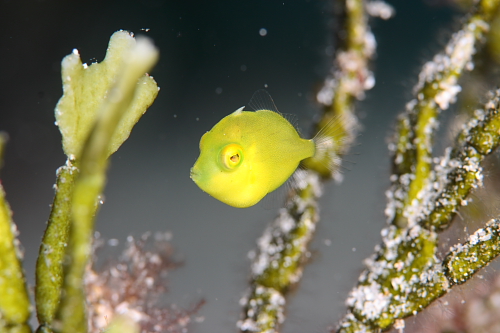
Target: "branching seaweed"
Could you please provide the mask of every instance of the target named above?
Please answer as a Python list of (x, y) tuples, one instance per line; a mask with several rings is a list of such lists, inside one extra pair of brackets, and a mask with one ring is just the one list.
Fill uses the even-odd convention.
[[(483, 108), (475, 111), (463, 126), (452, 147), (447, 148), (441, 158), (433, 157), (433, 141), (441, 111), (449, 108), (461, 91), (460, 80), (464, 72), (474, 70), (474, 56), (488, 37), (491, 21), (497, 19), (500, 0), (478, 0), (444, 49), (423, 67), (412, 99), (398, 120), (396, 135), (389, 148), (393, 154), (393, 167), (386, 211), (389, 223), (382, 231), (382, 243), (365, 262), (366, 267), (347, 299), (348, 312), (335, 331), (340, 333), (385, 331), (393, 328), (404, 329), (404, 318), (418, 313), (459, 284), (463, 284), (500, 254), (500, 218), (492, 219), (461, 243), (453, 245), (441, 260), (437, 255), (439, 233), (449, 227), (459, 208), (468, 205), (470, 191), (483, 185), (483, 176), (481, 162), (500, 145), (500, 89), (491, 91)], [(130, 239), (123, 258), (98, 274), (88, 263), (92, 252), (93, 225), (100, 194), (104, 187), (109, 156), (126, 140), (133, 126), (154, 100), (158, 92), (156, 82), (147, 73), (157, 61), (158, 52), (147, 39), (134, 39), (130, 33), (121, 31), (112, 35), (106, 57), (100, 64), (82, 64), (77, 50), (63, 59), (62, 65), (63, 95), (56, 108), (56, 122), (61, 130), (67, 161), (57, 172), (54, 203), (40, 250), (36, 271), (36, 307), (40, 333), (101, 331), (133, 333), (155, 331), (184, 332), (190, 317), (204, 301), (199, 302), (190, 310), (172, 311), (156, 307), (154, 295), (166, 289), (161, 280), (171, 263), (168, 255), (144, 250), (144, 239), (137, 241)], [(276, 333), (284, 320), (287, 293), (299, 282), (309, 255), (308, 247), (319, 219), (318, 199), (322, 194), (322, 184), (331, 178), (337, 178), (340, 159), (352, 143), (357, 127), (354, 106), (376, 82), (368, 64), (375, 51), (376, 43), (368, 25), (368, 15), (389, 19), (393, 13), (393, 9), (382, 1), (338, 0), (337, 50), (331, 75), (316, 97), (325, 108), (316, 130), (321, 133), (321, 153), (305, 161), (296, 175), (296, 184), (275, 221), (266, 228), (252, 256), (250, 289), (240, 302), (244, 312), (237, 325), (241, 332)], [(0, 185), (0, 332), (31, 332), (28, 322), (31, 310), (14, 224), (3, 190)], [(0, 164), (6, 137), (0, 133)], [(99, 297), (108, 294), (108, 303)]]
[[(341, 324), (340, 332), (357, 332), (363, 330), (370, 332), (388, 329), (399, 320), (422, 310), (437, 298), (445, 294), (453, 285), (462, 283), (471, 278), (476, 271), (485, 266), (499, 254), (498, 231), (498, 220), (491, 220), (484, 229), (480, 229), (471, 235), (467, 243), (455, 245), (442, 263), (436, 257), (438, 236), (436, 229), (442, 228), (442, 224), (435, 225), (435, 221), (451, 220), (458, 207), (467, 204), (466, 197), (470, 189), (481, 185), (482, 180), (480, 162), (498, 146), (500, 135), (498, 126), (500, 101), (500, 91), (496, 91), (492, 98), (486, 105), (487, 110), (477, 110), (472, 118), (465, 126), (457, 141), (457, 145), (453, 150), (448, 148), (445, 156), (439, 159), (430, 174), (433, 179), (432, 186), (426, 199), (428, 203), (422, 210), (414, 225), (403, 229), (392, 224), (382, 230), (383, 243), (372, 257), (366, 260), (367, 269), (361, 274), (358, 284), (350, 293), (347, 301), (350, 311)], [(484, 129), (496, 131), (496, 138), (488, 142), (481, 140), (482, 135), (489, 133)]]
[(158, 53), (149, 40), (141, 39), (135, 40), (129, 32), (119, 31), (112, 35), (105, 60), (99, 64), (83, 65), (76, 49), (62, 61), (62, 73), (64, 94), (56, 108), (56, 119), (62, 133), (64, 150), (68, 158), (66, 165), (60, 168), (57, 173), (56, 194), (48, 224), (42, 243), (37, 264), (36, 279), (36, 295), (37, 313), (40, 324), (39, 331), (86, 332), (85, 299), (82, 288), (84, 271), (90, 257), (94, 216), (97, 208), (98, 198), (103, 189), (108, 158), (127, 138), (133, 126), (154, 100), (158, 92), (156, 82), (145, 73), (156, 63)]
[[(471, 277), (474, 272), (489, 263), (498, 253), (498, 221), (493, 220), (483, 229), (476, 232), (468, 243), (455, 247), (442, 264), (436, 257), (438, 231), (446, 228), (459, 207), (467, 203), (467, 196), (472, 188), (480, 186), (482, 181), (480, 162), (498, 146), (499, 135), (498, 120), (498, 91), (493, 95), (484, 110), (478, 110), (457, 139), (457, 147), (448, 149), (444, 157), (437, 160), (433, 168), (432, 142), (440, 111), (447, 109), (461, 89), (458, 82), (463, 72), (473, 69), (473, 56), (484, 41), (491, 21), (498, 8), (498, 1), (479, 1), (461, 29), (453, 35), (445, 50), (424, 66), (414, 91), (416, 98), (407, 104), (407, 111), (400, 117), (395, 142), (391, 147), (394, 154), (394, 174), (390, 177), (393, 184), (387, 194), (389, 201), (386, 211), (390, 224), (382, 233), (384, 243), (376, 249), (376, 254), (367, 260), (367, 269), (361, 276), (357, 287), (352, 290), (347, 301), (349, 312), (340, 325), (339, 332), (374, 332), (404, 325), (403, 318), (418, 312), (448, 291), (450, 287)], [(309, 160), (303, 165), (308, 169), (299, 172), (300, 184), (296, 193), (292, 194), (274, 223), (268, 227), (260, 239), (257, 253), (253, 253), (252, 277), (249, 295), (240, 300), (245, 312), (238, 325), (242, 332), (276, 332), (283, 321), (286, 292), (299, 281), (308, 252), (307, 247), (319, 219), (316, 199), (321, 195), (321, 180), (331, 176), (331, 170), (352, 140), (354, 100), (363, 98), (365, 90), (373, 86), (374, 80), (366, 64), (374, 51), (375, 43), (367, 25), (363, 1), (346, 1), (343, 7), (341, 32), (345, 35), (336, 57), (333, 77), (327, 80), (317, 99), (325, 105), (325, 114), (319, 123), (320, 128), (334, 119), (340, 124), (329, 135), (334, 143), (322, 160)], [(382, 17), (390, 17), (391, 9), (381, 1), (367, 3), (367, 11)], [(474, 265), (466, 265), (473, 257), (471, 253), (478, 255)]]
[(476, 10), (464, 23), (462, 28), (452, 36), (444, 51), (436, 55), (433, 60), (426, 63), (419, 75), (419, 80), (414, 89), (415, 98), (406, 105), (407, 111), (401, 115), (398, 124), (396, 143), (390, 146), (394, 153), (393, 168), (394, 173), (391, 179), (393, 183), (390, 193), (394, 193), (387, 208), (386, 213), (392, 222), (400, 227), (411, 227), (416, 221), (412, 218), (420, 206), (421, 201), (426, 197), (421, 194), (432, 180), (429, 176), (432, 168), (432, 140), (434, 132), (438, 125), (438, 116), (441, 110), (446, 110), (450, 104), (455, 102), (456, 96), (461, 90), (458, 80), (465, 71), (473, 69), (474, 65), (472, 59), (476, 51), (476, 46), (483, 44), (485, 35), (489, 28), (489, 24), (496, 9), (494, 1), (481, 1), (478, 5)]
[[(368, 62), (375, 52), (375, 40), (367, 24), (367, 17), (364, 0), (346, 1), (338, 14), (342, 24), (339, 35), (345, 34), (345, 38), (338, 37), (340, 44), (332, 71), (332, 77), (327, 79), (323, 88), (318, 95), (318, 100), (324, 104), (324, 113), (317, 125), (317, 130), (328, 128), (321, 133), (329, 143), (321, 156), (306, 160), (303, 164), (304, 169), (297, 172), (298, 183), (276, 219), (264, 232), (258, 242), (258, 249), (256, 253), (252, 253), (253, 259), (250, 287), (247, 295), (239, 301), (243, 308), (243, 315), (237, 326), (243, 332), (277, 332), (279, 325), (283, 323), (286, 300), (285, 295), (301, 278), (303, 267), (309, 255), (307, 246), (313, 235), (319, 216), (317, 201), (322, 192), (322, 182), (337, 174), (339, 165), (340, 156), (346, 152), (353, 140), (357, 122), (354, 112), (354, 104), (356, 100), (363, 99), (365, 90), (372, 88), (374, 84), (374, 78), (368, 67)], [(372, 13), (387, 18), (392, 14), (392, 7), (380, 2), (380, 8), (370, 7)], [(328, 126), (331, 122), (335, 122), (334, 126)]]
[(376, 332), (389, 329), (394, 325), (399, 328), (404, 327), (403, 318), (421, 311), (437, 298), (448, 292), (453, 285), (464, 282), (498, 255), (498, 220), (493, 220), (472, 235), (467, 243), (455, 246), (441, 263), (436, 256), (437, 250), (438, 232), (448, 227), (459, 207), (467, 204), (467, 196), (472, 189), (482, 185), (482, 178), (480, 162), (498, 146), (500, 137), (499, 126), (499, 103), (500, 91), (493, 92), (483, 110), (477, 110), (457, 138), (455, 148), (447, 148), (444, 157), (432, 160), (432, 138), (438, 123), (437, 117), (440, 111), (448, 108), (461, 88), (457, 82), (463, 72), (473, 68), (472, 58), (478, 45), (483, 42), (491, 20), (498, 8), (499, 1), (480, 1), (461, 29), (453, 35), (444, 52), (436, 55), (432, 61), (425, 64), (414, 92), (416, 98), (407, 104), (407, 111), (399, 118), (396, 142), (391, 145), (394, 155), (394, 173), (391, 177), (393, 184), (387, 194), (389, 201), (386, 211), (390, 225), (382, 231), (383, 244), (376, 248), (376, 253), (366, 261), (367, 268), (361, 275), (357, 286), (351, 291), (347, 300), (349, 311), (341, 323), (338, 332)]
[[(28, 324), (31, 308), (24, 274), (21, 263), (22, 256), (17, 238), (17, 229), (11, 218), (12, 214), (9, 206), (5, 198), (5, 193), (0, 183), (0, 296), (0, 332), (15, 333), (13, 332), (25, 333), (32, 332)], [(7, 137), (4, 133), (0, 133), (0, 167), (3, 162), (3, 153)]]

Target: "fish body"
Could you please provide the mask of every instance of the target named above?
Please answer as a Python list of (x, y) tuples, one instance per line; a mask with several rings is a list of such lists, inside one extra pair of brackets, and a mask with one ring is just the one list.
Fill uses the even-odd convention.
[(276, 110), (274, 103), (268, 93), (264, 91), (258, 91), (252, 98), (250, 104), (257, 111), (243, 111), (243, 107), (223, 118), (209, 131), (204, 134), (200, 141), (200, 155), (191, 170), (191, 178), (202, 190), (219, 200), (234, 207), (245, 208), (256, 204), (269, 193), (281, 186), (295, 172), (301, 161), (314, 156), (317, 150), (317, 144), (314, 139), (302, 139), (292, 124)]

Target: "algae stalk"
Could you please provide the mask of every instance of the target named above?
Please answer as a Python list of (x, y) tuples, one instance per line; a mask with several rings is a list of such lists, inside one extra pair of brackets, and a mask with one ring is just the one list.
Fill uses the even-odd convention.
[(320, 217), (317, 199), (322, 195), (322, 182), (337, 175), (341, 157), (349, 148), (354, 138), (357, 120), (354, 114), (354, 105), (356, 101), (364, 98), (364, 92), (374, 86), (374, 78), (367, 65), (375, 50), (375, 40), (368, 26), (364, 0), (342, 2), (341, 18), (345, 32), (337, 31), (340, 43), (332, 69), (332, 77), (327, 79), (317, 98), (323, 105), (324, 114), (317, 125), (317, 129), (323, 128), (331, 122), (335, 122), (335, 126), (327, 126), (330, 130), (322, 133), (325, 137), (325, 152), (320, 156), (305, 160), (303, 164), (305, 169), (297, 172), (298, 185), (296, 191), (290, 193), (288, 198), (275, 221), (266, 229), (258, 242), (258, 251), (252, 253), (253, 259), (250, 287), (247, 295), (239, 301), (243, 308), (242, 318), (237, 324), (241, 332), (277, 332), (285, 317), (286, 294), (301, 279), (302, 271), (309, 255), (308, 246)]
[[(159, 90), (153, 78), (144, 73), (151, 69), (158, 57), (158, 52), (149, 40), (142, 38), (134, 39), (132, 35), (124, 31), (118, 31), (111, 37), (106, 57), (100, 64), (82, 65), (78, 52), (75, 50), (62, 61), (62, 73), (64, 94), (56, 108), (56, 118), (62, 134), (64, 151), (68, 157), (67, 165), (59, 169), (55, 201), (44, 238), (40, 250), (37, 266), (36, 302), (41, 329), (55, 329), (65, 332), (86, 332), (85, 311), (85, 301), (82, 291), (82, 280), (85, 266), (89, 257), (93, 223), (98, 197), (104, 185), (108, 157), (126, 140), (133, 126), (154, 100)], [(61, 258), (65, 258), (63, 268)]]
[[(11, 217), (12, 215), (10, 208), (5, 198), (5, 193), (0, 183), (0, 332), (21, 332), (23, 333), (32, 332), (28, 325), (31, 309), (25, 278), (21, 263), (21, 255), (18, 247), (17, 234), (17, 229)], [(0, 164), (2, 163), (3, 153), (6, 141), (6, 135), (0, 132)]]
[(65, 332), (86, 332), (85, 299), (82, 288), (84, 271), (90, 255), (95, 208), (97, 204), (97, 200), (104, 186), (109, 146), (113, 135), (124, 112), (129, 107), (137, 85), (137, 80), (155, 64), (157, 56), (157, 52), (148, 40), (138, 40), (137, 45), (131, 49), (129, 54), (123, 56), (127, 60), (119, 79), (108, 97), (102, 105), (101, 115), (97, 120), (83, 148), (80, 161), (80, 174), (76, 181), (72, 199), (72, 206), (71, 213), (72, 221), (70, 227), (68, 254), (71, 258), (65, 266), (65, 277), (60, 305), (58, 310), (57, 319), (61, 324), (60, 331)]
[(389, 221), (401, 228), (413, 226), (415, 222), (412, 217), (418, 208), (422, 199), (422, 194), (429, 183), (429, 177), (432, 166), (432, 144), (433, 136), (438, 125), (437, 118), (441, 110), (445, 110), (455, 102), (457, 94), (462, 90), (458, 82), (463, 73), (474, 68), (473, 56), (476, 52), (476, 47), (484, 43), (484, 37), (489, 28), (489, 24), (498, 6), (498, 1), (485, 0), (480, 2), (470, 16), (464, 23), (459, 31), (453, 34), (444, 51), (435, 55), (432, 61), (427, 62), (423, 67), (419, 75), (419, 80), (414, 89), (414, 97), (406, 106), (407, 110), (399, 117), (397, 136), (391, 147), (394, 155), (393, 164), (393, 171), (391, 193), (399, 193), (391, 199), (386, 210)]
[[(415, 90), (415, 99), (407, 104), (407, 111), (400, 117), (397, 138), (390, 146), (394, 153), (394, 173), (391, 177), (393, 184), (387, 194), (389, 201), (386, 210), (389, 226), (382, 230), (383, 245), (377, 247), (374, 254), (365, 261), (367, 268), (360, 276), (356, 287), (352, 289), (347, 300), (348, 312), (340, 324), (337, 332), (347, 333), (363, 331), (376, 332), (389, 329), (396, 324), (404, 327), (402, 319), (422, 310), (437, 298), (443, 295), (456, 283), (452, 276), (461, 275), (460, 271), (452, 272), (455, 268), (466, 272), (467, 280), (478, 269), (487, 265), (497, 253), (493, 240), (480, 245), (486, 251), (473, 271), (465, 270), (459, 254), (450, 254), (458, 264), (444, 266), (437, 258), (438, 232), (449, 225), (459, 206), (467, 204), (466, 197), (472, 188), (481, 186), (482, 179), (480, 162), (498, 146), (499, 138), (498, 126), (500, 91), (493, 92), (482, 110), (477, 110), (456, 140), (454, 148), (447, 149), (443, 157), (432, 159), (432, 138), (437, 128), (439, 112), (455, 102), (455, 96), (461, 89), (457, 82), (463, 72), (473, 68), (472, 57), (477, 46), (481, 44), (488, 25), (499, 5), (500, 1), (481, 1), (464, 23), (461, 30), (454, 34), (445, 49), (424, 66)], [(497, 239), (497, 222), (491, 222), (481, 233), (486, 233), (492, 239)], [(460, 248), (469, 246), (460, 244)]]
[(68, 159), (65, 165), (58, 169), (57, 174), (56, 188), (54, 201), (49, 219), (49, 223), (45, 232), (40, 248), (36, 271), (36, 297), (37, 313), (38, 319), (41, 325), (50, 324), (54, 318), (55, 312), (58, 306), (63, 279), (63, 269), (62, 265), (68, 240), (71, 203), (71, 196), (73, 192), (75, 178), (80, 170)]

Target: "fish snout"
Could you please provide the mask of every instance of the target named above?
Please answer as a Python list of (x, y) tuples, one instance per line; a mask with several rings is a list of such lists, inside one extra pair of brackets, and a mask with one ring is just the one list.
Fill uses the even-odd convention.
[(199, 174), (195, 168), (194, 167), (190, 169), (190, 177), (193, 181), (197, 182), (195, 181), (199, 178)]

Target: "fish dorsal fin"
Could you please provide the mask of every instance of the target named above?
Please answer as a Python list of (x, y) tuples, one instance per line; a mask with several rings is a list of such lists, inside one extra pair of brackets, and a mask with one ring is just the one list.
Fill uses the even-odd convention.
[(243, 106), (241, 107), (232, 113), (233, 115), (237, 115), (242, 113), (242, 112), (245, 107), (246, 106)]
[(254, 111), (267, 110), (273, 111), (280, 114), (272, 98), (269, 93), (265, 90), (263, 89), (258, 89), (253, 95), (249, 103), (248, 104)]
[(255, 111), (265, 110), (269, 110), (275, 112), (280, 115), (288, 121), (295, 129), (299, 134), (302, 138), (301, 132), (298, 126), (298, 118), (295, 114), (283, 113), (279, 112), (272, 98), (268, 92), (263, 89), (258, 89), (253, 95), (248, 105)]

